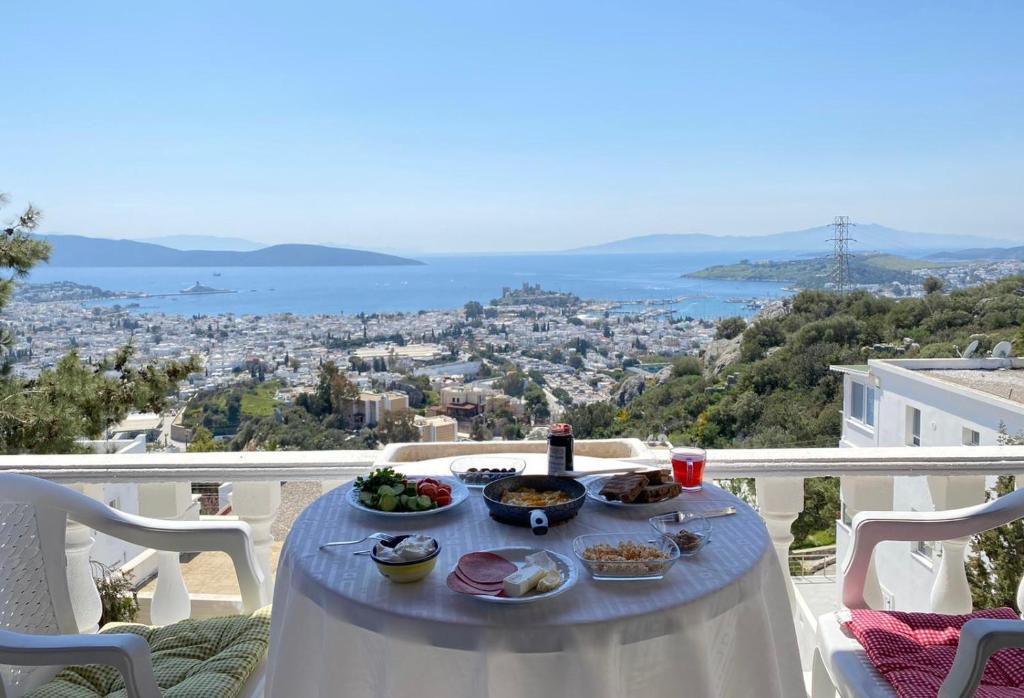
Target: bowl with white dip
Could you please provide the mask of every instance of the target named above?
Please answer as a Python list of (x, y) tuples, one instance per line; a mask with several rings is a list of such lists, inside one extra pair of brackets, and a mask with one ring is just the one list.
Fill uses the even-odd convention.
[(438, 541), (432, 537), (418, 534), (399, 535), (387, 543), (378, 542), (371, 551), (371, 556), (379, 572), (394, 583), (408, 583), (422, 580), (433, 570), (440, 548)]

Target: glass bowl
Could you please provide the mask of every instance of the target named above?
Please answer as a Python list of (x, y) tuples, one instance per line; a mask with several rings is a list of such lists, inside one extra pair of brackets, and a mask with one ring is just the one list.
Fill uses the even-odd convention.
[[(669, 537), (661, 536), (652, 541), (649, 536), (626, 533), (607, 533), (577, 536), (573, 542), (573, 552), (595, 580), (634, 581), (632, 580), (661, 580), (679, 558), (679, 549)], [(625, 559), (613, 559), (621, 555), (608, 556), (603, 560), (594, 555), (602, 548), (609, 553), (610, 548), (621, 554), (623, 543), (632, 547), (643, 546), (638, 550), (655, 549), (660, 556), (640, 557)]]
[(697, 554), (711, 539), (712, 527), (711, 522), (699, 513), (670, 512), (666, 514), (650, 517), (649, 522), (652, 528), (663, 537), (672, 540), (678, 548), (682, 557), (687, 557)]
[(522, 474), (526, 467), (526, 461), (521, 458), (502, 456), (475, 455), (456, 458), (452, 461), (450, 467), (451, 473), (469, 488), (482, 488), (494, 480)]

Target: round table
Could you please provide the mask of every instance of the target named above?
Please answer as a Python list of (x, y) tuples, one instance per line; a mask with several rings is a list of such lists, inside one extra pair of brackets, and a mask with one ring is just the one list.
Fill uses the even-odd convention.
[[(350, 483), (323, 495), (298, 517), (282, 551), (276, 581), (266, 697), (412, 698), (543, 698), (556, 695), (592, 698), (727, 697), (791, 698), (804, 692), (796, 639), (784, 577), (762, 520), (749, 506), (716, 486), (640, 511), (624, 510), (588, 500), (574, 520), (552, 527), (546, 536), (491, 520), (478, 489), (458, 508), (431, 516), (401, 520), (354, 511), (344, 499)], [(551, 549), (573, 558), (572, 538), (585, 533), (650, 532), (646, 519), (655, 513), (717, 509), (730, 504), (738, 507), (735, 515), (713, 519), (712, 541), (695, 557), (681, 559), (661, 581), (594, 581), (581, 565), (579, 584), (560, 596), (532, 604), (509, 606), (488, 603), (449, 591), (444, 578), (463, 553), (494, 547), (525, 546)], [(436, 569), (422, 583), (392, 584), (379, 574), (370, 558), (350, 554), (364, 545), (318, 551), (322, 542), (355, 538), (375, 530), (398, 533), (421, 532), (438, 538), (442, 547)], [(449, 458), (398, 467), (409, 474), (448, 474)], [(543, 472), (544, 456), (527, 456), (529, 472)], [(608, 460), (580, 459), (577, 469), (609, 466)]]

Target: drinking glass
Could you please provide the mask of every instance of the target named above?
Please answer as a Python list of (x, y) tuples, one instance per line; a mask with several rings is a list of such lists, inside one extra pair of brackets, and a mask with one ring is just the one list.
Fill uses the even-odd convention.
[(703, 449), (692, 447), (677, 447), (670, 450), (674, 480), (686, 491), (697, 491), (702, 489), (703, 472), (706, 459), (706, 453)]

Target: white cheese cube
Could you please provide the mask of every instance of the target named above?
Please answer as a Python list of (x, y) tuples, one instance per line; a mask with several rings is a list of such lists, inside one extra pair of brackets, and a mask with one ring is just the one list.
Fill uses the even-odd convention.
[(541, 578), (545, 576), (545, 570), (535, 565), (527, 565), (506, 577), (503, 581), (503, 589), (506, 596), (513, 597), (519, 597), (524, 595), (533, 589)]
[(527, 565), (534, 565), (543, 569), (546, 571), (557, 570), (557, 565), (545, 551), (540, 551), (527, 556), (526, 555), (525, 561)]

